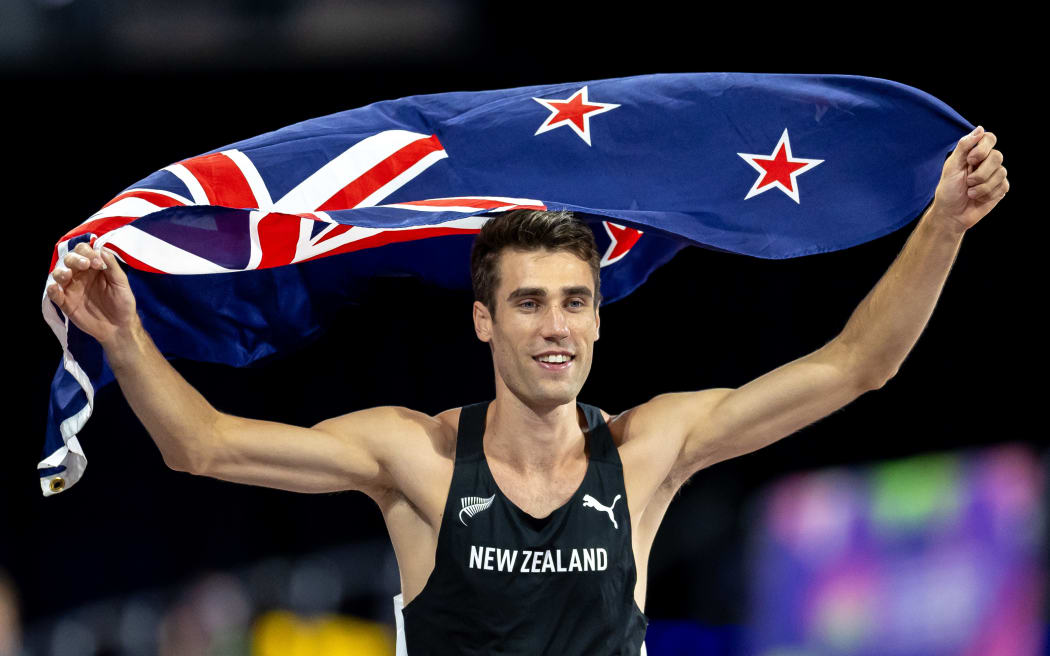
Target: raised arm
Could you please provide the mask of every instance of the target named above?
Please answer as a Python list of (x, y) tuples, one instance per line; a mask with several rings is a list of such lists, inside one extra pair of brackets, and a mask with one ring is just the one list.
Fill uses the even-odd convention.
[(899, 256), (851, 316), (843, 331), (832, 341), (816, 351), (776, 369), (737, 389), (717, 389), (661, 395), (632, 411), (639, 433), (664, 442), (664, 463), (672, 479), (681, 481), (705, 466), (764, 447), (841, 408), (866, 391), (879, 388), (895, 374), (927, 324), (961, 244), (963, 234), (991, 210), (1009, 189), (1001, 153), (994, 149), (996, 137), (980, 128), (961, 140), (945, 163), (932, 205), (918, 223)]
[(388, 466), (395, 447), (416, 439), (425, 449), (437, 422), (428, 416), (402, 408), (372, 408), (333, 419), (306, 428), (233, 416), (218, 411), (165, 360), (138, 319), (134, 296), (117, 259), (107, 250), (96, 252), (83, 242), (64, 258), (65, 268), (56, 269), (53, 275), (57, 283), (46, 288), (48, 295), (76, 325), (100, 342), (126, 399), (161, 451), (166, 464), (171, 468), (230, 481), (303, 492), (321, 492), (358, 489), (375, 496), (395, 485)]

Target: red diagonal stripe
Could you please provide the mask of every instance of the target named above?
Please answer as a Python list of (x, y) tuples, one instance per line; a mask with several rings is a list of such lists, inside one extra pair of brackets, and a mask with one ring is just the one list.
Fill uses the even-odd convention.
[(293, 214), (271, 213), (263, 217), (258, 224), (258, 230), (259, 242), (262, 254), (258, 265), (259, 269), (279, 266), (291, 263), (294, 258), (300, 230), (301, 218)]
[(117, 202), (126, 198), (140, 198), (160, 207), (167, 207), (183, 205), (181, 202), (167, 195), (151, 191), (141, 190), (130, 190), (119, 195), (104, 205), (103, 209)]
[(321, 211), (351, 209), (429, 154), (444, 149), (435, 134), (425, 139), (420, 139), (405, 146), (371, 168), (335, 194), (317, 209)]
[(60, 238), (59, 242), (65, 241), (84, 234), (93, 233), (100, 236), (110, 231), (123, 226), (139, 218), (138, 216), (111, 216), (88, 221), (80, 225), (68, 232)]
[(504, 201), (488, 199), (466, 198), (445, 198), (443, 199), (434, 199), (415, 201), (410, 201), (395, 203), (398, 205), (408, 205), (431, 206), (473, 207), (479, 209), (496, 209), (500, 208), (517, 209), (547, 209), (542, 205), (517, 205)]
[(388, 230), (360, 240), (346, 244), (330, 251), (303, 260), (308, 261), (337, 254), (367, 249), (394, 243), (412, 241), (434, 237), (458, 234), (476, 234), (481, 230), (477, 228), (457, 228), (442, 227), (438, 228), (422, 228), (414, 230)]
[(207, 195), (210, 204), (236, 208), (258, 208), (258, 203), (243, 174), (231, 159), (221, 153), (196, 157), (180, 162), (199, 182)]
[(345, 233), (350, 230), (353, 226), (344, 224), (335, 227), (328, 232), (314, 244), (319, 244)]

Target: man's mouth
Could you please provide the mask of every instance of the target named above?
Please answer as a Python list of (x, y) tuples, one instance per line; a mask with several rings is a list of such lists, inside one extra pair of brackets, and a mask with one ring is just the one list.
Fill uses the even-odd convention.
[(570, 367), (575, 357), (575, 355), (561, 354), (551, 355), (534, 356), (533, 359), (542, 367), (549, 370), (562, 370)]

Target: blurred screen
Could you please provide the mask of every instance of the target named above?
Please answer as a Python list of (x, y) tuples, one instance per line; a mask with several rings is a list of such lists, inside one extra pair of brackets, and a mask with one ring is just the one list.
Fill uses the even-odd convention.
[(1046, 550), (1041, 503), (1045, 476), (1035, 455), (1024, 446), (1006, 446), (975, 452), (921, 456), (857, 469), (841, 469), (796, 475), (771, 486), (760, 498), (751, 558), (752, 614), (749, 652), (764, 656), (794, 656), (837, 654), (893, 656), (1017, 656), (1040, 654), (1045, 578), (1042, 557)]

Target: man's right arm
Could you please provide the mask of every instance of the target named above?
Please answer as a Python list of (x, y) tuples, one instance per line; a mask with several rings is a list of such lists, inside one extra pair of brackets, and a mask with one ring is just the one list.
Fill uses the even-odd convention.
[(374, 497), (395, 486), (387, 463), (398, 445), (419, 440), (428, 446), (435, 419), (403, 408), (385, 407), (367, 409), (325, 421), (309, 428), (238, 417), (218, 411), (167, 362), (139, 321), (127, 278), (113, 254), (105, 250), (97, 254), (86, 244), (81, 244), (63, 260), (67, 268), (53, 272), (57, 285), (48, 286), (47, 294), (78, 327), (99, 340), (126, 399), (159, 448), (167, 465), (175, 469), (230, 481), (302, 492), (322, 492), (357, 489)]

